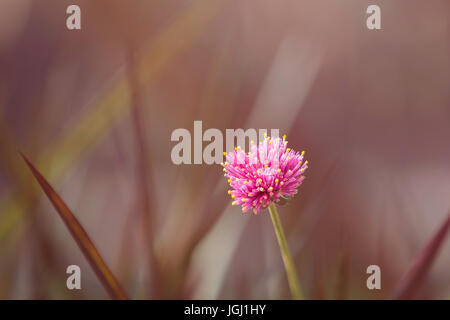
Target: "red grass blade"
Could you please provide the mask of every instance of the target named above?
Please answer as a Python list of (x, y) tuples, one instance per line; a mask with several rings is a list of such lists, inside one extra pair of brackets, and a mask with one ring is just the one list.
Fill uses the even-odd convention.
[(423, 248), (412, 265), (399, 282), (399, 283), (393, 297), (395, 299), (410, 299), (414, 298), (416, 292), (432, 265), (436, 257), (439, 250), (444, 242), (450, 228), (450, 213), (446, 220), (439, 229), (434, 236), (429, 242), (425, 248)]
[(110, 270), (103, 260), (84, 229), (64, 202), (45, 179), (33, 165), (23, 154), (19, 152), (32, 172), (34, 176), (68, 228), (70, 232), (93, 269), (104, 286), (113, 299), (127, 299), (126, 295)]

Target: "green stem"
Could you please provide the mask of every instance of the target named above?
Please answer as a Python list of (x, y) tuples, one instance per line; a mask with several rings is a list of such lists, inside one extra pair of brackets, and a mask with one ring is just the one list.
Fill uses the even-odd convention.
[(277, 238), (279, 244), (282, 257), (287, 275), (289, 285), (293, 299), (297, 300), (301, 299), (301, 292), (295, 268), (293, 261), (281, 223), (275, 204), (272, 204), (268, 207), (274, 227)]

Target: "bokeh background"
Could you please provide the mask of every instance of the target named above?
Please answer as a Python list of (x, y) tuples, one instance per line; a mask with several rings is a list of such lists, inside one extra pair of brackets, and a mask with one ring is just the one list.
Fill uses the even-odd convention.
[[(259, 215), (243, 214), (230, 203), (220, 165), (174, 165), (170, 159), (172, 130), (184, 127), (192, 132), (194, 120), (203, 120), (203, 128), (279, 128), (294, 149), (305, 149), (310, 165), (298, 196), (279, 210), (306, 297), (313, 299), (389, 299), (404, 273), (447, 216), (450, 205), (450, 3), (445, 0), (362, 0), (228, 1), (210, 0), (130, 1), (0, 0), (0, 299), (102, 299), (108, 296), (71, 236), (16, 151), (24, 152), (72, 209), (131, 298), (255, 299), (289, 299), (289, 290), (271, 222), (266, 211)], [(450, 297), (450, 244), (447, 240), (420, 286), (417, 298), (437, 299)], [(82, 290), (69, 292), (66, 287), (66, 267), (72, 263), (82, 267)], [(82, 31), (66, 30), (66, 7), (77, 3), (82, 9)], [(366, 28), (366, 9), (371, 3), (380, 5), (382, 30), (372, 32)], [(381, 267), (382, 290), (368, 290), (366, 268), (373, 263)]]

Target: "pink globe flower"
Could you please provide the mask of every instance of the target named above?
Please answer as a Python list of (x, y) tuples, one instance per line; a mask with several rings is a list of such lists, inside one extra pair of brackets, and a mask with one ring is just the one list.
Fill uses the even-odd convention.
[(286, 135), (283, 139), (277, 138), (271, 138), (266, 136), (263, 142), (257, 146), (251, 141), (251, 151), (247, 154), (238, 147), (234, 152), (225, 153), (227, 161), (222, 164), (225, 174), (232, 189), (228, 191), (234, 201), (232, 205), (242, 205), (242, 211), (246, 212), (251, 208), (256, 215), (262, 209), (266, 208), (272, 204), (280, 201), (280, 198), (289, 198), (295, 195), (304, 178), (303, 174), (307, 168), (308, 161), (303, 162), (304, 152), (300, 153), (287, 147)]

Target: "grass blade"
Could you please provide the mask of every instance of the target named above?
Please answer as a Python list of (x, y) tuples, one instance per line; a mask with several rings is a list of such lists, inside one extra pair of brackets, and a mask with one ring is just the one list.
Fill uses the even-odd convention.
[(110, 270), (103, 260), (84, 229), (70, 210), (60, 197), (40, 173), (26, 157), (21, 152), (20, 154), (36, 179), (51, 202), (68, 228), (70, 232), (93, 269), (100, 280), (113, 299), (127, 299), (126, 295)]
[(421, 251), (412, 265), (399, 282), (399, 283), (393, 297), (395, 299), (413, 299), (417, 291), (431, 267), (433, 262), (435, 259), (439, 250), (443, 244), (450, 227), (450, 213), (446, 220), (425, 247)]

